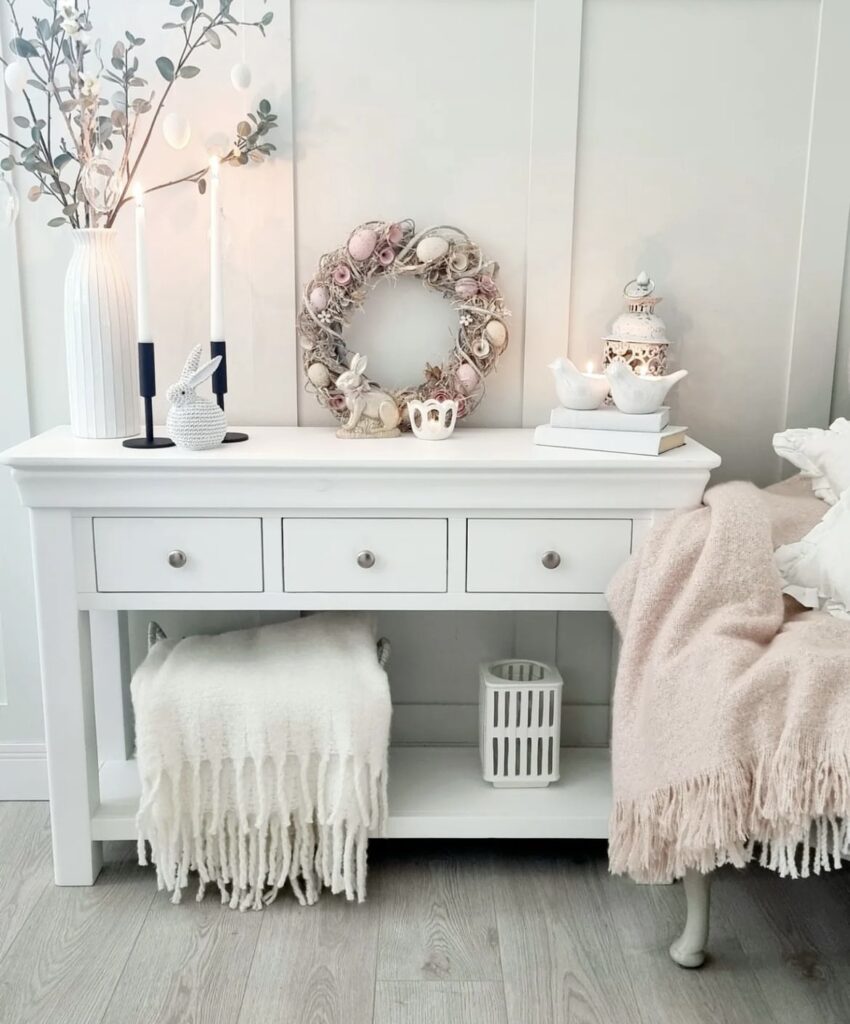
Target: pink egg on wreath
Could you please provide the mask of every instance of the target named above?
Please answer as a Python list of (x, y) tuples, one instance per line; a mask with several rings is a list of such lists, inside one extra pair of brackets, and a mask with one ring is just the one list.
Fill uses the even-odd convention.
[(334, 270), (332, 276), (334, 283), (341, 287), (345, 287), (351, 280), (351, 270), (344, 264), (338, 264)]
[(391, 265), (395, 258), (395, 252), (390, 246), (386, 246), (378, 251), (378, 261), (382, 266), (387, 267)]
[(378, 235), (373, 229), (365, 228), (361, 228), (354, 232), (348, 243), (348, 251), (352, 258), (358, 261), (365, 261), (371, 257), (377, 245), (378, 239)]
[(469, 393), (477, 387), (479, 380), (479, 375), (473, 366), (468, 363), (463, 363), (458, 368), (455, 374), (457, 382), (464, 392)]
[(460, 298), (469, 299), (473, 298), (477, 295), (479, 290), (478, 283), (474, 278), (469, 277), (459, 278), (455, 285), (455, 292)]

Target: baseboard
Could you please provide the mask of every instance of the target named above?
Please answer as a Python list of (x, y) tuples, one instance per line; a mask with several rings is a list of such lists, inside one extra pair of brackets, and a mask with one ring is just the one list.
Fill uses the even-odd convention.
[(30, 744), (0, 743), (0, 801), (21, 801), (48, 800), (48, 793), (46, 750), (44, 744)]

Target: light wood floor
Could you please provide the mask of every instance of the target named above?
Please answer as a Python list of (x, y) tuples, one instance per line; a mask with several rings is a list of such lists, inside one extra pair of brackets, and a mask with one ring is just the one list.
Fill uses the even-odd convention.
[(95, 888), (62, 890), (52, 885), (46, 804), (0, 804), (0, 1024), (337, 1024), (573, 1024), (848, 1024), (850, 1020), (850, 870), (802, 882), (784, 882), (758, 869), (722, 872), (714, 888), (711, 963), (699, 972), (685, 972), (671, 964), (665, 950), (682, 920), (681, 886), (641, 887), (607, 876), (603, 844), (527, 843), (372, 843), (369, 901), (360, 907), (326, 896), (316, 908), (301, 909), (288, 897), (264, 912), (239, 914), (220, 907), (215, 896), (174, 907), (156, 890), (152, 874), (134, 865), (130, 844), (109, 844), (109, 862)]

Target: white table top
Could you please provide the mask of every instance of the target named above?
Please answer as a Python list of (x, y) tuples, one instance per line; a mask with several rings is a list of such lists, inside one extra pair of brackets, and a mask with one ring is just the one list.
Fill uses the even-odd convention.
[(246, 427), (250, 440), (196, 453), (177, 448), (154, 450), (131, 450), (123, 447), (121, 440), (92, 440), (73, 437), (68, 427), (55, 427), (0, 454), (0, 463), (19, 469), (153, 467), (164, 470), (175, 469), (299, 468), (309, 466), (355, 469), (432, 469), (496, 468), (513, 469), (550, 467), (554, 470), (578, 469), (635, 470), (653, 468), (710, 470), (720, 465), (720, 457), (689, 437), (685, 445), (660, 456), (627, 455), (534, 445), (532, 429), (459, 428), (451, 438), (442, 442), (421, 441), (408, 434), (395, 439), (353, 440), (336, 438), (334, 428), (280, 427)]

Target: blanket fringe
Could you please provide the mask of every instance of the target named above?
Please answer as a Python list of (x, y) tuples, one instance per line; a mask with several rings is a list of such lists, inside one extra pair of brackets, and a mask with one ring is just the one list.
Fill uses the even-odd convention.
[(282, 765), (268, 758), (258, 765), (253, 760), (189, 763), (161, 769), (153, 780), (144, 780), (137, 825), (139, 864), (148, 864), (147, 843), (157, 871), (158, 887), (172, 893), (172, 903), (179, 903), (192, 871), (198, 874), (197, 900), (203, 899), (207, 885), (218, 885), (222, 903), (239, 910), (260, 909), (272, 903), (287, 882), (301, 905), (315, 904), (323, 887), (361, 903), (365, 898), (368, 837), (371, 831), (382, 834), (386, 821), (387, 763), (375, 767), (346, 756), (314, 756), (305, 762), (289, 756)]
[(848, 737), (820, 736), (816, 739), (807, 736), (785, 737), (776, 752), (764, 752), (748, 761), (738, 761), (637, 799), (617, 801), (610, 822), (609, 867), (614, 874), (629, 874), (638, 881), (659, 883), (683, 876), (687, 868), (705, 872), (728, 863), (741, 868), (758, 853), (759, 863), (785, 877), (805, 877), (838, 867), (850, 854), (850, 763)]

